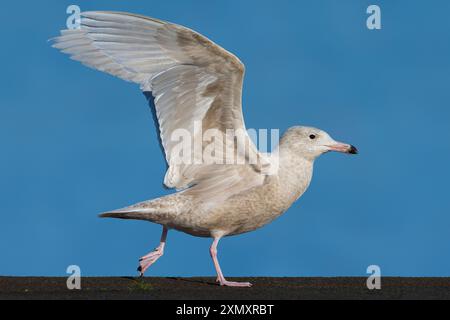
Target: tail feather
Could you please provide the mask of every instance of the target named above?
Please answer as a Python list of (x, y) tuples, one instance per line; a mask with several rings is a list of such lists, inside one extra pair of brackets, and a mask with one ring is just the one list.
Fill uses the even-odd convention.
[(174, 213), (174, 207), (179, 206), (179, 201), (172, 195), (169, 196), (163, 197), (138, 203), (128, 207), (111, 211), (105, 212), (99, 215), (99, 217), (104, 218), (132, 219), (137, 220), (145, 220), (154, 222), (159, 223), (173, 213)]
[(146, 220), (153, 220), (152, 215), (154, 219), (154, 216), (155, 210), (151, 208), (138, 208), (128, 207), (130, 208), (125, 208), (107, 212), (105, 212), (99, 215), (99, 217), (104, 218), (113, 218), (123, 219)]

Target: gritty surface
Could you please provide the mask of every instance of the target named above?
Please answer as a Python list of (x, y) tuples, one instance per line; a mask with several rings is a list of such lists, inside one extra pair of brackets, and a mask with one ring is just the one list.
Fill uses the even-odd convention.
[(144, 278), (118, 277), (86, 277), (81, 279), (82, 290), (69, 291), (66, 286), (66, 278), (46, 277), (0, 277), (0, 299), (148, 299), (153, 300), (166, 299), (207, 300), (211, 299), (242, 300), (261, 299), (265, 300), (286, 299), (450, 299), (450, 278), (409, 278), (387, 277), (382, 278), (382, 290), (367, 290), (366, 285), (366, 278), (351, 277), (341, 278), (271, 278), (267, 277), (249, 278), (229, 278), (235, 281), (251, 281), (254, 285), (250, 288), (238, 288), (220, 287), (215, 284), (215, 278), (157, 278), (152, 277)]

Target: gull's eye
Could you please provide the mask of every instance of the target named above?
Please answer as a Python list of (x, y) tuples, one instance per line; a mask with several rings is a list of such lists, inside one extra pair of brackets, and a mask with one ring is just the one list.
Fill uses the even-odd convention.
[(309, 138), (312, 140), (316, 138), (316, 135), (312, 134), (308, 136), (310, 137)]

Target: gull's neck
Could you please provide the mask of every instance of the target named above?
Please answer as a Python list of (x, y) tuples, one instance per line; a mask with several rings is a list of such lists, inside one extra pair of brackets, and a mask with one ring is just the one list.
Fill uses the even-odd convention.
[(282, 139), (278, 148), (279, 156), (279, 160), (278, 177), (281, 185), (285, 192), (293, 198), (292, 201), (297, 200), (307, 189), (312, 179), (314, 159), (304, 157), (299, 153), (295, 151), (291, 143)]

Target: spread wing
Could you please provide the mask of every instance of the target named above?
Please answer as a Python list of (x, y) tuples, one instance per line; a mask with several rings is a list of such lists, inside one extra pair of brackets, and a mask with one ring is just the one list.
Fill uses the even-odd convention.
[[(55, 38), (53, 46), (68, 54), (74, 59), (88, 66), (138, 84), (144, 92), (152, 92), (154, 99), (162, 143), (169, 168), (164, 179), (165, 185), (171, 188), (184, 189), (190, 187), (186, 192), (207, 198), (228, 196), (263, 183), (264, 177), (260, 174), (262, 161), (259, 153), (246, 132), (242, 112), (241, 102), (244, 67), (239, 59), (205, 37), (185, 27), (142, 16), (127, 13), (111, 12), (83, 12), (80, 29), (61, 31), (61, 35)], [(247, 147), (243, 149), (233, 146), (236, 153), (233, 164), (215, 164), (198, 162), (206, 148), (202, 136), (208, 129), (214, 129), (224, 134), (230, 129), (240, 133), (240, 138)], [(177, 151), (180, 144), (179, 133), (188, 132), (192, 139), (188, 155), (185, 150), (181, 156)], [(237, 137), (222, 140), (223, 147), (230, 142), (235, 142)], [(246, 160), (257, 157), (257, 162), (251, 165)], [(216, 152), (215, 156), (224, 157), (225, 153)], [(200, 147), (195, 147), (196, 141), (201, 141)]]

